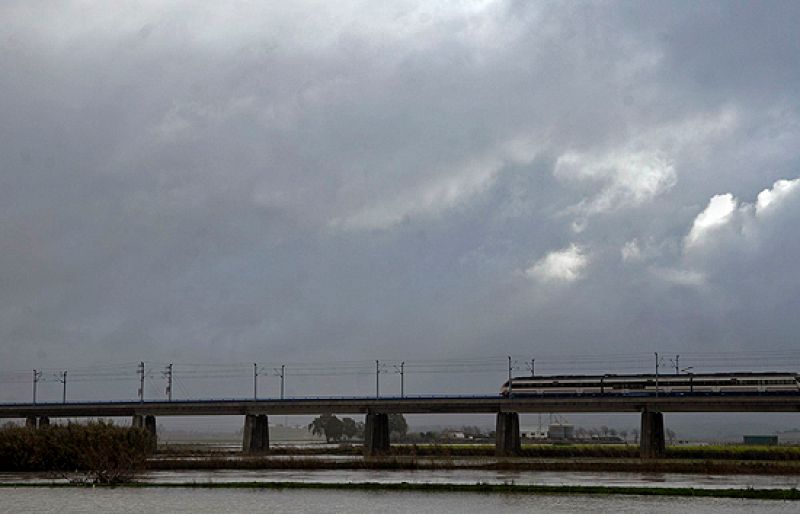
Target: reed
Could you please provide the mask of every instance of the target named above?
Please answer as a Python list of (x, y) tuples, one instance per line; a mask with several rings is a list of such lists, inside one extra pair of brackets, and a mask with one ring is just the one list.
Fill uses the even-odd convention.
[(96, 483), (113, 483), (129, 480), (136, 472), (144, 469), (152, 446), (151, 436), (143, 429), (127, 427), (119, 427), (109, 423), (99, 421), (86, 424), (49, 425), (35, 429), (10, 425), (0, 428), (0, 471), (44, 471), (59, 474), (71, 474), (73, 479)]

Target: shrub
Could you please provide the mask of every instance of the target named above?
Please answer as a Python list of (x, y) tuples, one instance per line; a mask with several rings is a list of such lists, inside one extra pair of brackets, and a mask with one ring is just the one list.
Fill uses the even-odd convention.
[(86, 424), (49, 425), (35, 429), (7, 425), (0, 429), (0, 471), (48, 471), (66, 476), (74, 471), (82, 473), (81, 481), (97, 483), (117, 483), (131, 480), (137, 471), (144, 469), (147, 457), (151, 451), (151, 436), (142, 428), (119, 427), (107, 422), (99, 421)]

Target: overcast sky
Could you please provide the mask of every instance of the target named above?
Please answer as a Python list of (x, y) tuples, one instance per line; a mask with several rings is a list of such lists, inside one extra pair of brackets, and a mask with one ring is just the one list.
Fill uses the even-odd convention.
[(800, 178), (800, 2), (445, 2), (421, 1), (141, 2), (5, 0), (0, 9), (0, 369), (10, 370), (147, 360), (189, 362), (309, 361), (461, 356), (783, 351), (796, 349), (800, 324)]

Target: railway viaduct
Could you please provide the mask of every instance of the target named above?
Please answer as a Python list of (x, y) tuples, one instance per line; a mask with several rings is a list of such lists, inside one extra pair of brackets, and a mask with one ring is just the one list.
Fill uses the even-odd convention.
[(24, 404), (0, 404), (0, 418), (24, 418), (28, 426), (35, 427), (49, 423), (50, 418), (109, 417), (131, 417), (133, 425), (145, 428), (156, 436), (156, 416), (191, 416), (244, 415), (243, 451), (253, 453), (269, 449), (268, 415), (362, 414), (366, 416), (365, 453), (370, 456), (386, 453), (390, 447), (388, 414), (456, 414), (487, 413), (496, 415), (496, 453), (500, 456), (514, 456), (520, 452), (519, 413), (641, 413), (640, 452), (642, 458), (658, 458), (664, 454), (665, 448), (663, 415), (672, 412), (800, 412), (800, 395), (743, 394), (731, 395), (698, 395), (677, 396), (570, 396), (548, 397), (454, 396), (387, 398), (346, 397), (332, 398), (294, 398), (290, 399), (86, 402)]

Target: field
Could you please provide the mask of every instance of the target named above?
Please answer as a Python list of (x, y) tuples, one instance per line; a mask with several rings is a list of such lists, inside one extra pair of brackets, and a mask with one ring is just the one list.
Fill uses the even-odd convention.
[(148, 462), (148, 468), (161, 470), (180, 469), (492, 469), (558, 471), (617, 471), (737, 474), (800, 474), (800, 447), (761, 447), (737, 445), (670, 447), (664, 459), (639, 459), (638, 447), (629, 445), (524, 445), (520, 456), (508, 458), (494, 456), (494, 445), (461, 444), (435, 445), (394, 445), (387, 456), (363, 458), (361, 446), (355, 445), (321, 448), (276, 448), (257, 455), (246, 455), (236, 452), (176, 453), (162, 452)]

